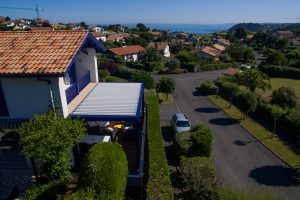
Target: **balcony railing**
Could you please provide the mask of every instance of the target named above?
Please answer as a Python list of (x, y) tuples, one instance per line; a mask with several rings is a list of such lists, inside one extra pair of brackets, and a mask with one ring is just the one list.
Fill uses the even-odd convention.
[(66, 89), (66, 95), (68, 105), (83, 89), (91, 82), (90, 76), (90, 72), (88, 71), (83, 77), (71, 85), (70, 87)]

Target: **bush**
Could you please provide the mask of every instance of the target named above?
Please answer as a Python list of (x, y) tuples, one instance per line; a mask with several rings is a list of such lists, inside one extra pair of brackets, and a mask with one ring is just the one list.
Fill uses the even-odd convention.
[(102, 70), (98, 70), (100, 71), (98, 72), (100, 81), (104, 81), (105, 82), (107, 78), (110, 74), (108, 70), (106, 69)]
[(294, 89), (290, 87), (281, 87), (273, 91), (272, 96), (271, 102), (272, 104), (276, 104), (283, 107), (292, 108), (296, 106), (298, 100)]
[(257, 104), (257, 98), (255, 94), (249, 91), (241, 91), (237, 97), (237, 100), (236, 105), (244, 114), (243, 118), (247, 117), (249, 112), (254, 112), (256, 108)]
[(263, 65), (258, 68), (263, 72), (267, 74), (271, 77), (287, 78), (294, 79), (300, 79), (300, 69), (290, 67), (278, 66), (269, 66)]
[(221, 88), (220, 91), (220, 96), (229, 101), (229, 108), (232, 104), (233, 99), (235, 99), (240, 92), (240, 89), (238, 85), (234, 83), (226, 82), (224, 83), (223, 83)]
[(87, 200), (92, 200), (96, 199), (96, 194), (94, 189), (90, 188), (83, 188), (85, 189), (81, 189), (77, 191), (76, 192), (66, 196), (64, 195), (62, 195), (58, 196), (57, 200), (84, 200), (82, 199)]
[(148, 73), (143, 71), (138, 71), (134, 73), (132, 78), (131, 81), (136, 82), (142, 82), (144, 83), (144, 87), (147, 89), (153, 89), (155, 86), (155, 82), (151, 75), (151, 74)]
[(163, 68), (163, 64), (160, 62), (146, 62), (145, 65), (145, 70), (151, 72), (159, 71)]
[(214, 83), (210, 81), (204, 81), (200, 86), (200, 90), (206, 94), (210, 94), (210, 92), (214, 86)]
[(181, 133), (176, 133), (174, 140), (173, 146), (176, 153), (177, 158), (180, 158), (182, 156), (188, 156), (189, 154), (190, 149), (192, 145), (191, 137), (191, 133), (189, 132), (179, 132)]
[(173, 79), (169, 78), (162, 77), (159, 82), (159, 90), (164, 93), (169, 94), (171, 94), (175, 89), (175, 81)]
[(95, 190), (99, 199), (109, 199), (107, 197), (113, 197), (110, 199), (123, 199), (125, 194), (126, 184), (128, 172), (128, 166), (126, 156), (121, 146), (117, 144), (109, 143), (98, 143), (93, 146), (89, 151), (80, 169), (79, 178), (79, 186), (82, 188), (86, 188), (90, 187)]
[(26, 190), (24, 195), (23, 195), (22, 199), (27, 200), (51, 200), (56, 199), (58, 195), (63, 195), (66, 193), (67, 189), (67, 183), (65, 182), (55, 181), (57, 182), (52, 182), (45, 184), (40, 185), (30, 188)]
[(197, 67), (198, 69), (199, 63), (195, 62), (189, 62), (187, 63), (183, 63), (182, 62), (181, 67), (189, 71), (190, 72), (196, 72)]
[(128, 80), (132, 79), (133, 75), (135, 74), (137, 70), (129, 68), (124, 66), (120, 66), (113, 74), (113, 75), (118, 77), (121, 78)]
[(218, 191), (218, 187), (217, 183), (214, 169), (210, 159), (203, 157), (194, 157), (192, 158), (186, 158), (181, 161), (180, 170), (179, 170), (182, 181), (184, 187), (187, 191), (187, 195), (186, 199), (197, 200), (218, 200), (219, 198)]
[(207, 71), (218, 70), (225, 69), (229, 67), (237, 67), (240, 65), (237, 63), (222, 63), (218, 64), (208, 64), (197, 66), (195, 71), (198, 72)]
[(126, 62), (126, 66), (130, 68), (140, 70), (144, 70), (145, 66), (143, 64), (135, 62)]
[(198, 125), (192, 129), (191, 138), (192, 143), (191, 150), (191, 154), (195, 156), (201, 156), (210, 157), (212, 150), (212, 144), (213, 138), (210, 129), (204, 125)]
[(174, 198), (173, 195), (170, 178), (168, 165), (163, 144), (163, 142), (160, 125), (159, 107), (157, 95), (151, 94), (146, 94), (146, 101), (148, 113), (147, 118), (147, 136), (148, 158), (148, 171), (149, 177), (146, 186), (146, 198), (150, 200), (171, 200)]

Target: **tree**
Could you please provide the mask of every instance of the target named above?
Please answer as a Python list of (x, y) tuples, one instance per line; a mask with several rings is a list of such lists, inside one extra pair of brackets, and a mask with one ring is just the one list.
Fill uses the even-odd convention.
[(278, 51), (275, 51), (270, 54), (269, 55), (267, 58), (266, 63), (267, 61), (267, 64), (283, 66), (287, 65), (288, 61), (284, 54)]
[(271, 103), (274, 104), (278, 105), (282, 107), (290, 108), (294, 108), (296, 106), (298, 99), (297, 97), (294, 89), (290, 87), (281, 87), (273, 91), (272, 96)]
[(268, 35), (266, 33), (262, 32), (258, 32), (254, 34), (254, 40), (255, 42), (260, 44), (262, 45), (266, 43), (267, 41)]
[(147, 39), (146, 41), (144, 38), (138, 37), (130, 37), (125, 39), (126, 43), (126, 44), (131, 45), (139, 45), (143, 47), (147, 47), (148, 45)]
[(151, 47), (147, 49), (146, 52), (146, 57), (148, 62), (158, 62), (162, 61), (162, 57), (160, 53), (157, 48), (153, 47)]
[(79, 178), (79, 184), (80, 188), (91, 188), (95, 190), (97, 194), (97, 199), (104, 200), (123, 199), (125, 195), (126, 184), (127, 180), (128, 170), (128, 164), (125, 153), (120, 144), (108, 143), (103, 142), (94, 145), (89, 151), (80, 169)]
[(148, 30), (146, 26), (142, 23), (138, 23), (136, 26), (136, 28), (138, 28), (140, 32), (147, 32)]
[(175, 58), (170, 58), (170, 60), (165, 64), (165, 68), (166, 66), (169, 70), (169, 71), (173, 72), (178, 68), (180, 68), (181, 64), (179, 59)]
[(246, 37), (247, 35), (247, 33), (245, 29), (243, 28), (238, 28), (235, 33), (235, 36), (240, 39), (242, 39)]
[(225, 99), (229, 101), (229, 109), (232, 105), (232, 101), (236, 96), (237, 98), (237, 96), (240, 91), (240, 89), (238, 85), (234, 83), (225, 82), (222, 86), (220, 90), (220, 96), (224, 97)]
[(154, 37), (152, 33), (146, 32), (144, 32), (140, 34), (140, 37), (144, 38), (147, 42), (151, 42), (152, 41)]
[(173, 79), (169, 78), (162, 77), (160, 80), (159, 85), (160, 85), (159, 87), (160, 91), (167, 94), (167, 101), (168, 99), (169, 94), (171, 94), (175, 89), (175, 81)]
[(84, 28), (85, 29), (89, 28), (88, 27), (88, 25), (84, 22), (80, 22), (80, 26)]
[(5, 19), (6, 22), (11, 20), (12, 19), (8, 16), (6, 16)]
[(274, 121), (273, 128), (273, 132), (275, 135), (276, 131), (277, 121), (285, 112), (283, 108), (277, 105), (273, 105), (271, 110)]
[(237, 106), (243, 113), (242, 117), (240, 118), (245, 119), (247, 117), (249, 112), (252, 111), (252, 112), (256, 109), (257, 103), (257, 98), (254, 93), (253, 93), (249, 91), (242, 91), (244, 92), (240, 92), (237, 98)]
[(250, 61), (253, 61), (255, 56), (254, 51), (252, 48), (244, 48), (239, 42), (235, 42), (228, 46), (227, 46), (225, 51), (224, 54), (228, 54), (233, 61), (238, 62), (244, 62), (246, 63)]
[(108, 70), (106, 69), (101, 69), (103, 70), (99, 70), (99, 77), (101, 81), (105, 82), (107, 77), (111, 75), (110, 74)]
[(192, 158), (186, 158), (181, 161), (180, 169), (179, 173), (182, 180), (183, 185), (186, 190), (187, 198), (185, 199), (198, 200), (219, 200), (218, 187), (215, 172), (212, 162), (209, 158), (201, 157), (194, 157)]
[(251, 48), (245, 48), (243, 52), (243, 62), (247, 63), (247, 62), (255, 60), (255, 54), (253, 49)]
[(138, 71), (134, 73), (132, 79), (133, 82), (142, 82), (144, 83), (144, 87), (147, 89), (153, 89), (155, 85), (155, 82), (151, 75), (151, 74), (148, 73), (144, 71)]
[(183, 63), (185, 64), (191, 62), (199, 62), (199, 56), (198, 58), (197, 54), (194, 53), (189, 51), (180, 51), (175, 57), (180, 60), (181, 63), (183, 64)]
[(40, 116), (36, 116), (31, 120), (22, 124), (20, 131), (22, 133), (21, 142), (23, 149), (24, 154), (29, 157), (38, 158), (40, 164), (42, 168), (45, 172), (50, 180), (64, 180), (68, 181), (71, 179), (71, 175), (70, 171), (71, 167), (71, 158), (70, 151), (83, 135), (85, 134), (86, 130), (85, 125), (82, 121), (69, 118), (65, 118), (61, 115), (56, 116), (52, 113), (48, 113)]
[(287, 38), (281, 37), (279, 38), (278, 38), (275, 44), (275, 48), (278, 49), (282, 49), (280, 50), (285, 49), (288, 47), (288, 42)]
[(272, 89), (271, 88), (271, 86), (270, 81), (268, 76), (257, 69), (256, 68), (254, 69), (247, 69), (242, 72), (237, 74), (233, 77), (236, 81), (237, 84), (242, 85), (243, 85), (249, 89), (250, 91), (255, 92), (256, 89), (258, 88), (263, 90), (263, 91)]

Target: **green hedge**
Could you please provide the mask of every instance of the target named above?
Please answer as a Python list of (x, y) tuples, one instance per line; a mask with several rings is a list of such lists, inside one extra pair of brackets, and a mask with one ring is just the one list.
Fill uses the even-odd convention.
[(71, 194), (66, 196), (67, 195), (59, 195), (57, 198), (57, 200), (84, 200), (82, 199), (87, 200), (94, 200), (96, 198), (96, 194), (94, 189), (90, 188), (83, 188), (85, 189), (81, 189)]
[(67, 185), (66, 183), (57, 181), (58, 182), (51, 182), (49, 183), (36, 186), (33, 187), (26, 190), (24, 195), (23, 195), (22, 199), (27, 200), (51, 200), (56, 199), (58, 195), (64, 195), (67, 191)]
[(271, 66), (263, 65), (258, 68), (263, 72), (267, 74), (271, 77), (289, 78), (294, 79), (300, 79), (300, 69), (290, 67), (280, 66)]
[(130, 67), (121, 66), (111, 75), (128, 80), (132, 79), (133, 75), (135, 74), (137, 70), (129, 68)]
[(130, 68), (141, 70), (144, 70), (145, 66), (143, 64), (136, 62), (126, 62), (126, 66)]
[(239, 64), (237, 63), (222, 63), (218, 64), (207, 64), (196, 67), (195, 71), (198, 72), (207, 71), (218, 70), (225, 69), (229, 67), (239, 67)]
[(174, 198), (173, 195), (168, 166), (166, 157), (163, 145), (163, 141), (162, 136), (160, 125), (160, 117), (159, 112), (158, 97), (154, 94), (146, 94), (146, 100), (148, 113), (147, 126), (147, 136), (148, 158), (148, 165), (149, 175), (148, 180), (146, 186), (146, 195), (148, 200), (171, 200)]
[(163, 67), (163, 66), (162, 62), (147, 62), (145, 65), (145, 70), (151, 72), (160, 71)]
[(79, 188), (88, 188), (90, 187), (95, 190), (97, 195), (98, 199), (119, 200), (124, 198), (126, 186), (128, 171), (128, 165), (125, 153), (121, 146), (117, 144), (109, 143), (99, 143), (94, 145), (89, 151), (80, 169), (79, 178)]

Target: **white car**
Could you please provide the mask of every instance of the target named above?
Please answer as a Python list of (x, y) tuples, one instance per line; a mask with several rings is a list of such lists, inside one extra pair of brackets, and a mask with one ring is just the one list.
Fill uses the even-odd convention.
[(190, 131), (191, 129), (191, 124), (188, 119), (187, 116), (181, 113), (178, 113), (174, 115), (173, 116), (171, 120), (171, 126), (174, 132), (176, 133)]

